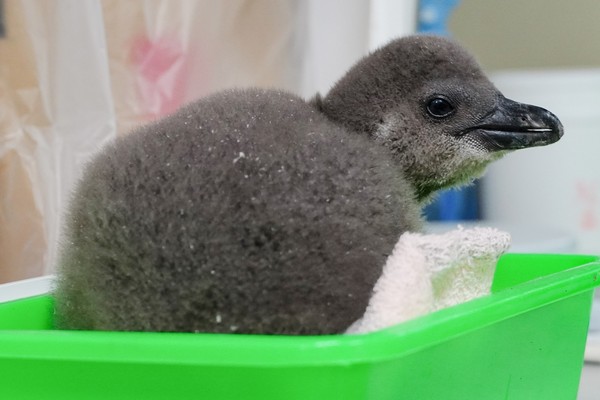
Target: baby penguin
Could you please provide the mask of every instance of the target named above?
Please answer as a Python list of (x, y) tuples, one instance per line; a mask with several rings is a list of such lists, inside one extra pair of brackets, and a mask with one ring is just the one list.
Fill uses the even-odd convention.
[(512, 150), (554, 143), (564, 132), (558, 119), (545, 109), (508, 100), (489, 82), (474, 59), (454, 41), (430, 36), (415, 36), (395, 40), (359, 61), (325, 96), (308, 101), (283, 91), (255, 89), (223, 91), (192, 103), (165, 119), (140, 128), (108, 145), (89, 163), (73, 195), (65, 224), (55, 295), (57, 328), (69, 329), (285, 334), (340, 334), (361, 318), (387, 258), (401, 234), (421, 228), (421, 208), (437, 189), (464, 184), (481, 175), (487, 165)]

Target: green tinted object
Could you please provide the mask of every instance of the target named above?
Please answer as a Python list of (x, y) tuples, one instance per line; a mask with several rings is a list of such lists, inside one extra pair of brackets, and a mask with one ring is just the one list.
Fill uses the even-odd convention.
[(351, 336), (298, 337), (202, 334), (56, 331), (52, 329), (52, 297), (41, 296), (0, 304), (0, 399), (303, 399), (458, 399), (462, 400), (481, 399), (576, 399), (581, 370), (594, 287), (599, 285), (600, 261), (593, 256), (521, 255), (510, 254), (501, 258), (495, 275), (492, 295), (450, 308), (371, 334)]

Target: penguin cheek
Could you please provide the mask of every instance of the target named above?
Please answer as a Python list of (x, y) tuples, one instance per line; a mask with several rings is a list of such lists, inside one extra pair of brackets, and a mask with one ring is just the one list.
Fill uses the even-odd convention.
[(449, 175), (452, 175), (453, 166), (456, 162), (458, 152), (460, 151), (460, 147), (458, 143), (455, 139), (436, 130), (430, 130), (425, 132), (412, 143), (411, 142), (410, 151), (414, 156), (411, 172), (423, 177), (427, 177), (427, 180), (438, 182), (442, 185), (445, 185)]
[(457, 138), (463, 148), (468, 149), (473, 152), (480, 155), (487, 155), (490, 151), (487, 144), (483, 141), (479, 135), (469, 133)]
[(395, 110), (395, 111), (384, 116), (376, 126), (372, 135), (375, 140), (379, 142), (387, 145), (394, 150), (399, 147), (406, 147), (402, 144), (411, 141), (411, 136), (417, 136), (411, 127), (418, 126), (414, 118), (408, 113)]
[(462, 168), (466, 171), (475, 169), (480, 169), (480, 172), (475, 172), (473, 177), (480, 176), (484, 171), (488, 164), (501, 158), (511, 151), (490, 151), (485, 142), (480, 139), (480, 137), (466, 134), (465, 136), (459, 138), (460, 146), (460, 153), (457, 157), (457, 160), (462, 160), (467, 167)]
[(479, 157), (488, 160), (497, 160), (512, 150), (508, 150), (500, 149), (483, 134), (477, 130), (473, 130), (455, 137), (459, 143), (461, 148), (467, 149)]

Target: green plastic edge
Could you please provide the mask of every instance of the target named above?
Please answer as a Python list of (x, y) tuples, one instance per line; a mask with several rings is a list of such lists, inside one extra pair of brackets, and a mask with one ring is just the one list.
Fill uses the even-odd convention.
[(514, 287), (415, 319), (377, 332), (360, 335), (303, 336), (230, 335), (216, 334), (76, 331), (30, 330), (10, 330), (0, 331), (0, 359), (55, 359), (100, 362), (187, 365), (275, 367), (324, 366), (331, 365), (350, 365), (379, 362), (398, 358), (421, 350), (535, 309), (590, 290), (600, 285), (600, 258), (591, 256), (586, 264), (526, 282)]

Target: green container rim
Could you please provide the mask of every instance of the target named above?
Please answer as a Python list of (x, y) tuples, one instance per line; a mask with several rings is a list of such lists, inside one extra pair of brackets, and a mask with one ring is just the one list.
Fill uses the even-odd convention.
[[(145, 364), (194, 365), (267, 368), (371, 364), (393, 359), (418, 352), (425, 348), (441, 344), (451, 338), (463, 335), (538, 308), (592, 289), (600, 284), (600, 258), (594, 256), (509, 254), (502, 257), (506, 261), (523, 261), (531, 257), (569, 261), (572, 268), (522, 282), (517, 282), (514, 286), (503, 288), (492, 294), (372, 333), (357, 335), (301, 336), (238, 335), (224, 334), (125, 332), (38, 330), (0, 330), (0, 357), (18, 359), (59, 359), (75, 361)], [(28, 300), (47, 302), (48, 309), (52, 310), (52, 297), (46, 294)]]

